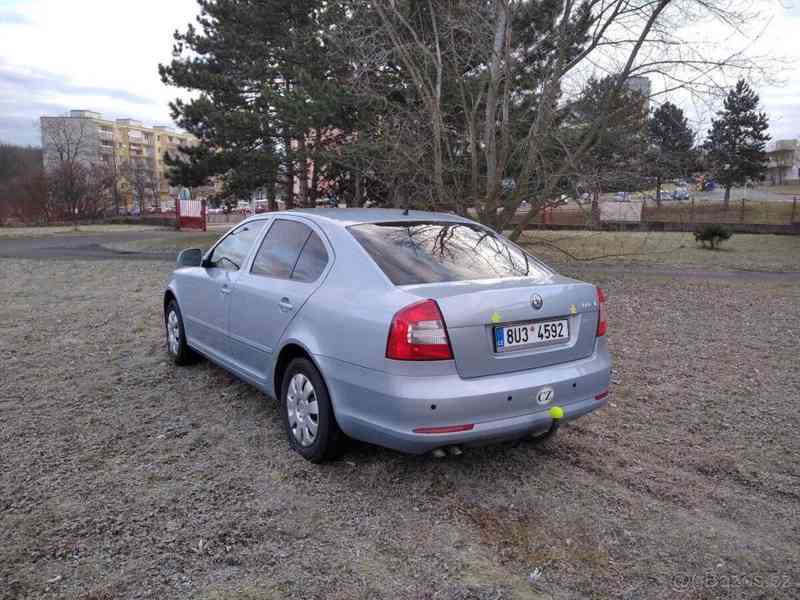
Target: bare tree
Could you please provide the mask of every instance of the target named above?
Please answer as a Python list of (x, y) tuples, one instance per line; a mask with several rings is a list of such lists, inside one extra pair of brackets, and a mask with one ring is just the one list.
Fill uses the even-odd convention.
[(46, 223), (50, 217), (45, 179), (42, 164), (42, 151), (38, 148), (24, 147), (0, 143), (0, 225), (13, 218), (26, 223)]
[[(377, 180), (396, 193), (402, 189), (407, 202), (474, 215), (498, 229), (511, 228), (515, 240), (541, 209), (556, 203), (565, 179), (580, 177), (584, 159), (604, 136), (619, 99), (633, 76), (659, 76), (665, 83), (661, 94), (684, 88), (698, 94), (718, 90), (725, 70), (744, 71), (758, 66), (739, 53), (709, 52), (708, 45), (692, 44), (678, 37), (678, 23), (687, 18), (713, 18), (737, 28), (749, 17), (732, 9), (733, 3), (695, 0), (566, 0), (549, 6), (518, 0), (409, 2), (401, 0), (353, 1), (351, 26), (336, 29), (329, 40), (351, 58), (353, 69), (346, 82), (361, 101), (366, 121), (354, 137), (357, 147), (341, 154), (341, 160), (365, 178)], [(577, 128), (563, 124), (564, 109), (576, 98), (568, 90), (590, 71), (612, 76), (594, 120)], [(524, 200), (534, 208), (520, 217), (517, 211)]]
[(153, 206), (160, 209), (161, 203), (161, 181), (154, 168), (151, 168), (147, 182), (148, 184), (148, 194)]
[(153, 197), (154, 184), (157, 186), (157, 178), (153, 169), (143, 160), (132, 159), (123, 165), (123, 175), (131, 191), (135, 203), (139, 210), (140, 216), (146, 214), (146, 204), (148, 199)]
[(113, 210), (115, 215), (120, 215), (121, 193), (121, 189), (124, 182), (124, 161), (113, 151), (106, 163), (109, 181)]
[(111, 165), (103, 163), (90, 165), (86, 172), (86, 195), (83, 204), (79, 209), (79, 213), (92, 218), (96, 218), (107, 214), (114, 205), (114, 195), (117, 182), (117, 174)]
[(96, 142), (92, 136), (91, 129), (84, 120), (65, 117), (44, 117), (40, 120), (43, 145), (43, 165), (47, 176), (49, 196), (57, 208), (68, 218), (74, 220), (75, 227), (86, 203), (86, 197), (91, 188), (89, 179), (96, 149)]

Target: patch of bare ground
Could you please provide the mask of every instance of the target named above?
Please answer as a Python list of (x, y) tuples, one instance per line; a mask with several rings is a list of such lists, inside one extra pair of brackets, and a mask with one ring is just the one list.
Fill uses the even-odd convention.
[(800, 337), (800, 289), (797, 285), (690, 281), (616, 274), (599, 277), (609, 296), (610, 342), (615, 358), (613, 397), (608, 408), (562, 429), (555, 445), (543, 451), (526, 444), (476, 449), (455, 460), (411, 457), (356, 443), (338, 463), (315, 467), (289, 451), (275, 403), (207, 362), (188, 368), (174, 368), (163, 350), (160, 292), (170, 265), (162, 262), (0, 260), (0, 532), (0, 598), (186, 598), (246, 600), (281, 598), (407, 598), (454, 599), (619, 597), (632, 598), (796, 598), (800, 592), (800, 474), (798, 341)]

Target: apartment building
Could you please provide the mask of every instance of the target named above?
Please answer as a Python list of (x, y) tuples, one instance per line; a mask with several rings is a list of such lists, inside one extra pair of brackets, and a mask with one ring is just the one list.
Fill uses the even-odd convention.
[(766, 150), (768, 158), (767, 169), (767, 179), (772, 185), (793, 184), (800, 183), (800, 140), (794, 139), (776, 140), (769, 143)]
[[(148, 186), (148, 200), (152, 206), (159, 206), (177, 195), (177, 191), (169, 185), (166, 175), (167, 166), (163, 159), (165, 152), (174, 157), (180, 154), (179, 146), (190, 146), (198, 143), (195, 137), (166, 126), (145, 127), (141, 121), (127, 118), (112, 120), (104, 119), (100, 113), (87, 110), (71, 110), (67, 116), (41, 116), (43, 159), (45, 170), (64, 159), (81, 161), (88, 165), (104, 164), (124, 171), (126, 167), (133, 167), (147, 173), (154, 183)], [(134, 207), (130, 193), (126, 194), (125, 203), (130, 208)], [(159, 198), (154, 197), (157, 189)]]

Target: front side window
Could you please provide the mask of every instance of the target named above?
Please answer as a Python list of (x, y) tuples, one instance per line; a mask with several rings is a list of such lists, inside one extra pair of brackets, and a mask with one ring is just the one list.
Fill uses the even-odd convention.
[(264, 221), (254, 221), (240, 226), (227, 235), (214, 249), (208, 260), (209, 266), (232, 271), (239, 270), (264, 225)]
[(389, 222), (355, 225), (348, 228), (350, 232), (395, 285), (405, 285), (470, 280), (507, 278), (528, 276), (539, 277), (547, 272), (526, 254), (497, 234), (469, 223), (447, 222)]
[(302, 223), (278, 218), (270, 228), (254, 259), (251, 273), (277, 278), (289, 279), (291, 275), (302, 249), (312, 232), (310, 228)]

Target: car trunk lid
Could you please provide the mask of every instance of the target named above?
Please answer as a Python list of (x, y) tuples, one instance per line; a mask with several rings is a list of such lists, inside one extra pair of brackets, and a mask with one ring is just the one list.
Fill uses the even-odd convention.
[[(445, 321), (457, 369), (463, 379), (534, 369), (581, 359), (590, 355), (594, 347), (597, 325), (597, 299), (595, 286), (549, 273), (547, 277), (457, 282), (403, 286), (405, 290), (421, 297), (434, 299), (438, 303)], [(528, 323), (566, 319), (568, 326), (568, 337), (562, 340), (542, 341), (518, 348), (508, 348), (499, 353), (496, 347), (495, 328)], [(534, 294), (541, 298), (540, 308), (534, 307)]]

